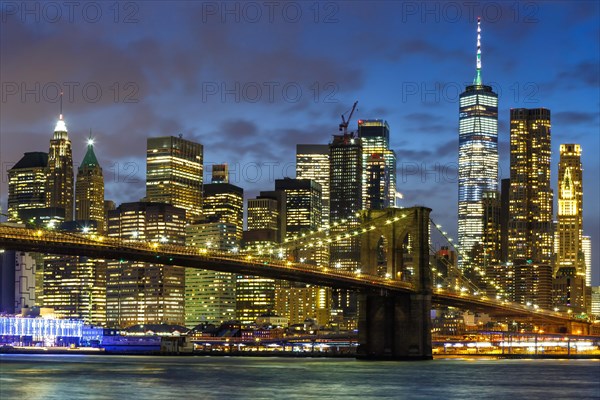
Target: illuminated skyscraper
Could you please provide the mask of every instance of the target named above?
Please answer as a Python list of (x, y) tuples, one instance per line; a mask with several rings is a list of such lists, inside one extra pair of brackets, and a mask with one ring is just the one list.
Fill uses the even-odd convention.
[(537, 109), (511, 109), (510, 127), (511, 131), (510, 140), (511, 158), (510, 166), (509, 225), (509, 259), (515, 263), (531, 260), (535, 263), (551, 264), (553, 252), (553, 203), (553, 194), (550, 183), (551, 140), (550, 127), (550, 110), (541, 108)]
[(583, 236), (582, 241), (582, 247), (584, 255), (586, 270), (585, 278), (586, 286), (591, 287), (592, 275), (592, 253), (591, 236)]
[(146, 200), (150, 202), (166, 203), (186, 210), (187, 220), (191, 222), (201, 217), (202, 213), (203, 156), (203, 148), (201, 144), (186, 140), (179, 137), (168, 136), (168, 137), (147, 138), (147, 165), (146, 188)]
[(214, 216), (218, 221), (228, 223), (234, 225), (236, 229), (236, 238), (238, 245), (241, 241), (243, 232), (243, 189), (237, 186), (227, 183), (212, 183), (210, 184), (205, 184), (203, 190), (203, 205), (202, 209), (204, 218), (209, 219)]
[(286, 236), (289, 238), (311, 230), (315, 230), (320, 226), (322, 219), (321, 185), (317, 181), (306, 179), (296, 179), (284, 178), (275, 181), (275, 190), (280, 191), (285, 193), (286, 205)]
[[(109, 262), (107, 270), (107, 320), (109, 326), (125, 327), (137, 324), (153, 324), (157, 323), (184, 324), (184, 279), (185, 275), (184, 268), (157, 264), (121, 260)], [(122, 204), (114, 210), (108, 211), (108, 236), (128, 240), (147, 242), (159, 251), (162, 244), (185, 244), (185, 221), (186, 213), (184, 209), (161, 203), (135, 202)]]
[(510, 109), (510, 182), (509, 205), (509, 247), (508, 256), (513, 265), (515, 281), (514, 300), (523, 303), (530, 302), (546, 309), (551, 306), (553, 242), (553, 194), (550, 184), (550, 158), (551, 154), (550, 111), (546, 109)]
[(78, 170), (76, 182), (75, 199), (76, 220), (81, 221), (95, 221), (98, 233), (103, 233), (106, 228), (105, 223), (104, 200), (104, 181), (101, 168), (94, 153), (92, 139), (88, 139), (87, 151), (81, 164)]
[[(330, 223), (332, 227), (329, 232), (333, 237), (359, 225), (357, 213), (363, 208), (362, 199), (362, 193), (363, 164), (361, 139), (357, 138), (352, 134), (344, 134), (342, 135), (334, 135), (330, 148)], [(332, 242), (330, 249), (330, 268), (351, 272), (355, 272), (360, 263), (360, 239), (355, 236)], [(332, 313), (342, 317), (347, 327), (352, 327), (356, 321), (358, 303), (356, 293), (343, 290), (333, 290)]]
[[(460, 94), (459, 105), (459, 141), (458, 186), (459, 191), (458, 204), (458, 234), (459, 244), (466, 254), (470, 253), (475, 245), (483, 241), (484, 221), (483, 192), (498, 190), (498, 95), (493, 91), (491, 86), (483, 85), (481, 75), (481, 27), (478, 19), (477, 54), (477, 65), (476, 76), (472, 85), (467, 86), (465, 91)], [(465, 261), (461, 258), (459, 262), (460, 267), (465, 267)]]
[[(276, 192), (284, 192), (286, 201), (286, 236), (290, 239), (303, 233), (317, 230), (321, 224), (322, 200), (320, 183), (313, 180), (305, 179), (292, 179), (286, 178), (275, 181)], [(321, 288), (296, 282), (276, 281), (275, 300), (275, 309), (278, 315), (285, 317), (292, 323), (302, 323), (307, 318), (317, 318), (318, 313), (323, 324), (329, 320), (329, 305), (331, 297), (331, 292), (329, 288)], [(317, 248), (296, 248), (287, 257), (300, 262), (322, 265), (327, 261), (325, 254)]]
[(390, 150), (389, 138), (390, 134), (390, 129), (387, 121), (377, 119), (373, 120), (358, 120), (358, 136), (361, 140), (362, 146), (362, 200), (363, 208), (368, 209), (381, 209), (394, 206), (396, 190), (396, 156), (393, 150)]
[[(247, 212), (248, 218), (247, 230), (244, 234), (244, 246), (247, 251), (263, 254), (270, 254), (274, 257), (281, 258), (285, 256), (284, 252), (278, 247), (282, 242), (285, 236), (285, 218), (286, 202), (284, 192), (268, 191), (262, 193), (255, 199), (249, 199)], [(238, 275), (236, 283), (236, 315), (243, 325), (252, 324), (259, 316), (274, 310), (275, 304), (275, 279), (245, 275)]]
[(325, 226), (329, 224), (330, 212), (330, 178), (329, 145), (307, 144), (298, 144), (296, 148), (296, 179), (310, 179), (315, 181), (321, 185), (322, 213), (322, 225)]
[[(185, 268), (185, 323), (187, 327), (192, 328), (202, 323), (208, 323), (217, 325), (235, 319), (236, 302), (235, 291), (236, 287), (235, 274), (209, 270), (192, 268)], [(215, 217), (208, 220), (202, 220), (186, 226), (186, 246), (201, 249), (235, 252), (239, 251), (239, 243), (237, 239), (236, 224), (220, 221)]]
[(48, 171), (46, 191), (46, 207), (64, 209), (64, 220), (69, 221), (73, 220), (74, 183), (73, 164), (71, 143), (68, 137), (67, 128), (61, 111), (59, 118), (55, 127), (53, 138), (50, 142), (50, 146), (48, 156)]
[(41, 152), (27, 152), (8, 172), (8, 222), (24, 222), (22, 210), (46, 208), (46, 195), (48, 154)]
[(558, 228), (556, 233), (558, 237), (558, 247), (557, 262), (555, 268), (556, 274), (560, 271), (564, 274), (581, 276), (585, 281), (586, 270), (582, 243), (583, 239), (583, 200), (581, 154), (581, 146), (576, 144), (560, 144), (560, 158), (558, 168)]

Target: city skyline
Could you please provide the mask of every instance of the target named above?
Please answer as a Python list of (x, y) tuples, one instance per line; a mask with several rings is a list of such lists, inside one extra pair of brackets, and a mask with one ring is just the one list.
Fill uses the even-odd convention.
[[(384, 55), (393, 47), (387, 39), (380, 49), (374, 48), (375, 57), (380, 59), (372, 69), (381, 71), (378, 79), (355, 61), (345, 65), (321, 54), (327, 43), (316, 49), (315, 54), (325, 60), (325, 72), (318, 74), (321, 94), (319, 102), (303, 98), (297, 103), (236, 101), (231, 95), (221, 102), (220, 94), (201, 99), (206, 92), (181, 93), (181, 104), (195, 96), (196, 101), (176, 109), (170, 104), (177, 95), (176, 83), (159, 81), (140, 86), (139, 102), (116, 104), (106, 82), (121, 82), (120, 94), (125, 96), (124, 83), (137, 80), (127, 73), (118, 76), (128, 78), (80, 80), (98, 82), (104, 89), (104, 99), (97, 104), (84, 101), (65, 101), (64, 110), (76, 168), (83, 157), (89, 128), (93, 129), (97, 142), (95, 149), (106, 178), (106, 198), (119, 203), (137, 201), (143, 197), (145, 185), (145, 141), (147, 137), (180, 134), (205, 146), (205, 164), (228, 162), (238, 180), (231, 183), (244, 187), (247, 198), (255, 197), (260, 190), (271, 190), (276, 177), (294, 177), (294, 146), (303, 143), (327, 144), (336, 132), (340, 114), (348, 109), (355, 99), (359, 99), (359, 110), (350, 126), (355, 128), (357, 119), (380, 118), (389, 121), (391, 146), (398, 154), (398, 189), (405, 197), (403, 205), (423, 204), (431, 207), (456, 239), (456, 210), (447, 206), (457, 195), (455, 174), (457, 141), (457, 99), (450, 99), (450, 90), (435, 90), (434, 82), (449, 77), (428, 61), (417, 76), (414, 68), (401, 68), (403, 64), (413, 65), (402, 54)], [(552, 111), (552, 185), (556, 194), (558, 147), (561, 143), (581, 143), (584, 174), (584, 234), (592, 237), (593, 253), (598, 254), (599, 201), (597, 181), (598, 161), (593, 159), (599, 139), (590, 133), (598, 131), (596, 59), (584, 35), (597, 33), (597, 22), (586, 20), (584, 14), (597, 14), (598, 6), (580, 5), (562, 19), (556, 4), (541, 4), (538, 10), (537, 23), (525, 23), (525, 12), (516, 23), (506, 8), (507, 19), (487, 23), (484, 15), (483, 81), (499, 82), (500, 179), (508, 177), (508, 108), (545, 107)], [(58, 102), (21, 101), (20, 95), (7, 96), (6, 101), (2, 100), (1, 147), (4, 182), (0, 195), (3, 211), (6, 204), (6, 170), (16, 163), (25, 151), (45, 151), (58, 109)], [(421, 43), (406, 41), (400, 43), (418, 59), (453, 59), (441, 63), (452, 69), (451, 80), (457, 88), (472, 79), (474, 68), (473, 20), (465, 18), (453, 24), (442, 19), (422, 22), (421, 16), (408, 15), (406, 10), (400, 17), (419, 28), (432, 28), (423, 32)], [(550, 34), (548, 24), (558, 21), (566, 24), (570, 18), (577, 18), (579, 28), (567, 30), (568, 53), (560, 42), (549, 55), (558, 64), (548, 69), (534, 57), (525, 62), (515, 53), (501, 50), (506, 38), (517, 39), (513, 27), (534, 40)], [(51, 47), (63, 34), (58, 25), (49, 27), (49, 32), (30, 33), (28, 25), (9, 20), (3, 27), (2, 53), (18, 56), (10, 38), (15, 29), (23, 29), (21, 43), (38, 35)], [(11, 69), (19, 57), (6, 57), (12, 60), (3, 63), (4, 84), (12, 82), (43, 82), (35, 70), (27, 76)], [(340, 26), (349, 24), (344, 18), (354, 19), (361, 6), (339, 6), (338, 24), (319, 25), (317, 29), (329, 29), (340, 34)], [(259, 82), (236, 71), (227, 71), (230, 75), (196, 82), (196, 89), (208, 88), (212, 82)], [(278, 81), (303, 83), (304, 97), (311, 93), (306, 75), (290, 68)], [(75, 72), (60, 71), (50, 62), (53, 77), (47, 82), (70, 82)], [(340, 90), (334, 95), (338, 103), (324, 103), (326, 82), (336, 82)], [(264, 118), (262, 112), (270, 109), (276, 111), (287, 110), (286, 118)], [(311, 30), (306, 34), (286, 32), (302, 44), (315, 32)], [(452, 29), (444, 46), (435, 39), (448, 26)], [(263, 178), (254, 183), (254, 165), (267, 161), (260, 169)], [(84, 34), (80, 40), (89, 40), (83, 23), (63, 28), (67, 30), (80, 29)], [(352, 86), (348, 74), (353, 71), (363, 78)], [(221, 29), (209, 19), (200, 29)], [(595, 258), (593, 282), (598, 285), (599, 267)], [(119, 40), (107, 38), (106, 51), (110, 49)], [(250, 25), (239, 22), (233, 26), (243, 32)], [(525, 95), (535, 96), (539, 102), (525, 103)], [(543, 77), (559, 78), (553, 88)], [(270, 180), (266, 177), (271, 169), (281, 174)], [(75, 45), (63, 40), (65, 54)], [(200, 106), (201, 116), (189, 110), (192, 105)], [(162, 90), (164, 84), (168, 95), (150, 94)], [(320, 71), (316, 60), (308, 70)], [(267, 147), (261, 136), (273, 139)], [(442, 171), (435, 172), (435, 162), (443, 166)], [(420, 170), (422, 162), (427, 163), (427, 171)], [(538, 50), (525, 46), (534, 56)], [(568, 61), (557, 56), (569, 53)], [(213, 44), (214, 55), (218, 53), (218, 44)], [(250, 54), (245, 54), (250, 62), (256, 61)], [(428, 173), (422, 183), (421, 173)], [(137, 182), (123, 182), (130, 177)], [(228, 109), (221, 117), (216, 113)], [(118, 137), (118, 145), (110, 144)], [(430, 146), (432, 140), (440, 145)], [(39, 47), (32, 56), (41, 52)]]

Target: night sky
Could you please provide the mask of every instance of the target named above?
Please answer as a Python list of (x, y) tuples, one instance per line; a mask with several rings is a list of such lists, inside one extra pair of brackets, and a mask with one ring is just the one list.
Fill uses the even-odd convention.
[(145, 195), (145, 149), (147, 136), (178, 135), (204, 144), (205, 165), (229, 162), (232, 183), (243, 187), (247, 198), (274, 187), (274, 179), (295, 175), (295, 146), (299, 143), (328, 143), (337, 130), (341, 115), (358, 99), (358, 111), (353, 119), (382, 118), (391, 126), (391, 145), (398, 155), (398, 188), (404, 195), (403, 206), (424, 205), (433, 208), (433, 218), (456, 238), (457, 209), (458, 95), (475, 77), (476, 18), (482, 16), (483, 81), (499, 93), (500, 178), (509, 177), (509, 108), (547, 107), (552, 111), (553, 185), (556, 189), (559, 143), (580, 143), (583, 148), (584, 182), (584, 231), (593, 241), (594, 285), (600, 284), (600, 207), (598, 152), (600, 148), (600, 8), (597, 2), (418, 2), (358, 1), (336, 2), (145, 2), (85, 2), (73, 7), (64, 2), (3, 2), (0, 24), (0, 79), (2, 86), (0, 117), (2, 181), (0, 203), (6, 209), (6, 171), (27, 151), (47, 151), (59, 110), (58, 92), (64, 90), (64, 112), (76, 165), (82, 161), (90, 129), (96, 141), (96, 154), (105, 171), (106, 197), (118, 203), (138, 200)]

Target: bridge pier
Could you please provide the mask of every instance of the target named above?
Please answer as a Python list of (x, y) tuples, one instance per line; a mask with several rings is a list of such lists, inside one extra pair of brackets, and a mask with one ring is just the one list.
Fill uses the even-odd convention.
[(369, 294), (362, 294), (359, 298), (359, 347), (357, 353), (357, 358), (379, 360), (425, 360), (432, 359), (431, 325), (430, 311), (431, 307), (431, 295), (417, 293), (411, 294), (405, 294), (389, 296)]
[[(393, 222), (395, 218), (398, 223), (388, 223), (372, 230), (363, 236), (361, 250), (362, 268), (373, 273), (377, 266), (377, 259), (373, 254), (374, 244), (379, 243), (381, 236), (387, 240), (387, 267), (388, 275), (391, 279), (406, 280), (404, 253), (410, 254), (412, 272), (410, 279), (414, 287), (414, 292), (400, 293), (360, 293), (359, 298), (359, 346), (356, 358), (382, 360), (423, 360), (432, 359), (431, 323), (432, 282), (429, 261), (429, 214), (431, 209), (423, 207), (415, 207), (408, 209), (364, 210), (362, 218), (367, 219), (386, 215)], [(409, 244), (404, 248), (408, 238)]]

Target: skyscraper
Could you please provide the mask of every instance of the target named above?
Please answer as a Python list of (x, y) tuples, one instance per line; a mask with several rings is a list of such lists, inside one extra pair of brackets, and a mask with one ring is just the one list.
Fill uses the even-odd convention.
[[(184, 268), (149, 263), (120, 260), (109, 262), (107, 270), (107, 322), (109, 326), (125, 327), (137, 324), (152, 324), (157, 323), (184, 324)], [(161, 244), (185, 244), (185, 210), (168, 204), (160, 203), (135, 202), (122, 204), (114, 210), (108, 211), (108, 236), (121, 239), (150, 242), (159, 252)]]
[(536, 304), (543, 308), (548, 308), (551, 304), (552, 280), (553, 234), (553, 207), (552, 202), (553, 194), (550, 184), (550, 158), (551, 154), (550, 119), (550, 110), (541, 108), (537, 109), (510, 109), (510, 182), (509, 205), (509, 247), (508, 256), (513, 265), (515, 286), (513, 295), (516, 302)]
[[(185, 323), (187, 327), (192, 328), (202, 323), (208, 323), (217, 325), (235, 319), (236, 303), (235, 291), (236, 287), (235, 274), (196, 268), (185, 268)], [(239, 251), (239, 242), (237, 238), (236, 225), (228, 222), (220, 221), (217, 217), (213, 217), (208, 220), (202, 220), (186, 226), (186, 246), (198, 249), (216, 250), (225, 252), (230, 251)]]
[(586, 286), (591, 287), (592, 285), (591, 280), (592, 282), (592, 253), (591, 236), (583, 236), (582, 241), (582, 247), (584, 255), (586, 270), (585, 278), (586, 280)]
[[(358, 212), (363, 208), (362, 175), (362, 146), (361, 139), (351, 134), (342, 135), (334, 135), (330, 147), (330, 233), (333, 237), (359, 225)], [(360, 239), (355, 236), (331, 242), (329, 263), (331, 268), (351, 272), (355, 272), (360, 263)], [(343, 317), (343, 321), (350, 329), (356, 321), (358, 304), (356, 293), (343, 290), (333, 290), (332, 313)]]
[(104, 200), (104, 181), (101, 168), (95, 155), (93, 148), (93, 141), (90, 137), (88, 141), (87, 150), (83, 160), (78, 170), (76, 182), (75, 197), (75, 202), (76, 220), (81, 221), (95, 221), (98, 233), (103, 233), (106, 228), (105, 223)]
[(553, 209), (553, 193), (550, 183), (550, 161), (551, 157), (550, 110), (542, 108), (536, 109), (511, 109), (510, 116), (510, 154), (509, 245), (509, 259), (515, 263), (521, 263), (528, 260), (538, 263), (551, 264), (553, 252), (553, 231), (552, 227)]
[(381, 209), (394, 206), (395, 202), (396, 186), (396, 156), (393, 150), (390, 150), (390, 129), (387, 121), (376, 119), (371, 120), (358, 120), (358, 135), (362, 144), (362, 200), (363, 208), (368, 209)]
[(560, 144), (560, 158), (558, 168), (558, 228), (556, 233), (558, 237), (558, 247), (557, 262), (555, 268), (555, 273), (560, 273), (580, 276), (585, 280), (586, 271), (583, 250), (583, 199), (581, 153), (581, 146), (577, 144)]
[[(285, 236), (286, 218), (285, 214), (286, 208), (285, 192), (267, 191), (262, 193), (255, 199), (249, 199), (247, 207), (248, 222), (247, 230), (244, 234), (244, 246), (246, 250), (263, 254), (270, 254), (274, 257), (284, 257), (283, 251), (278, 247), (282, 242)], [(238, 275), (236, 283), (236, 315), (243, 325), (251, 324), (260, 316), (273, 310), (275, 306), (275, 279), (246, 275)]]
[(166, 203), (186, 210), (186, 216), (189, 223), (201, 217), (202, 213), (203, 156), (203, 145), (177, 137), (169, 136), (167, 137), (156, 137), (147, 139), (147, 166), (146, 189), (146, 200), (150, 202)]
[(242, 188), (228, 183), (213, 183), (209, 184), (205, 184), (203, 190), (203, 218), (208, 219), (215, 217), (217, 221), (229, 223), (235, 226), (236, 230), (236, 239), (239, 245), (242, 239), (243, 229), (243, 199), (244, 197)]
[[(477, 43), (476, 76), (472, 85), (467, 86), (465, 91), (459, 95), (459, 124), (458, 199), (458, 236), (459, 244), (466, 254), (472, 251), (473, 247), (482, 241), (484, 228), (483, 223), (484, 216), (483, 195), (484, 191), (496, 191), (498, 187), (498, 95), (493, 91), (491, 86), (487, 86), (482, 83), (481, 72), (481, 26), (478, 18)], [(465, 260), (461, 258), (459, 262), (460, 267), (465, 267)]]
[(8, 172), (8, 222), (24, 222), (23, 210), (46, 208), (46, 195), (48, 154), (41, 152), (27, 152)]
[(320, 184), (314, 180), (306, 179), (297, 179), (286, 178), (275, 180), (275, 191), (285, 192), (286, 206), (286, 234), (288, 238), (308, 231), (315, 230), (319, 227), (322, 221), (322, 206), (321, 197), (322, 189)]
[(71, 143), (68, 137), (67, 128), (61, 111), (60, 115), (54, 130), (53, 138), (50, 142), (50, 146), (48, 156), (48, 171), (46, 191), (46, 199), (47, 207), (62, 209), (65, 221), (69, 221), (73, 220), (74, 183), (73, 164)]
[(322, 213), (322, 220), (321, 224), (325, 226), (329, 225), (330, 211), (330, 178), (329, 147), (327, 144), (323, 145), (317, 144), (298, 144), (296, 147), (296, 179), (310, 179), (315, 181), (321, 185)]

